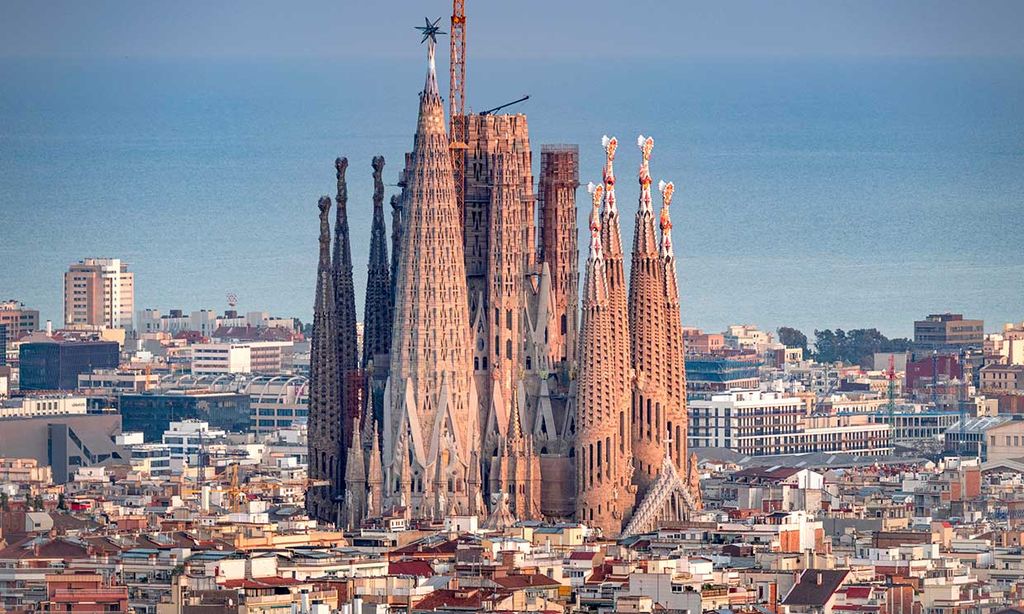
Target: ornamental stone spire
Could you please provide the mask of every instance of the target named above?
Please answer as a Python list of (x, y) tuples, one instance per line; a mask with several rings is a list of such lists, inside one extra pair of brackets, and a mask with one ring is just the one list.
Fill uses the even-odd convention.
[(667, 353), (665, 288), (664, 281), (665, 268), (660, 255), (651, 200), (651, 179), (649, 163), (655, 140), (641, 135), (637, 141), (641, 154), (641, 162), (638, 174), (640, 194), (635, 224), (629, 291), (629, 311), (630, 347), (634, 370), (631, 419), (633, 448), (636, 470), (633, 477), (638, 489), (638, 498), (642, 498), (657, 475), (666, 456), (666, 430), (678, 426), (680, 418), (676, 415), (677, 402), (669, 397), (667, 381), (673, 368)]
[(377, 155), (372, 161), (374, 188), (370, 251), (367, 274), (367, 285), (364, 305), (362, 369), (366, 372), (368, 384), (367, 404), (376, 424), (383, 420), (384, 395), (389, 365), (388, 355), (392, 338), (393, 294), (383, 206), (384, 190), (382, 175), (385, 160)]
[(335, 160), (337, 187), (336, 204), (337, 202), (333, 262), (334, 289), (338, 319), (337, 324), (339, 367), (343, 378), (349, 373), (359, 368), (357, 356), (356, 315), (349, 229), (347, 217), (347, 208), (348, 194), (345, 174), (348, 166), (348, 158), (340, 157)]
[(363, 449), (360, 436), (360, 429), (353, 425), (352, 429), (351, 443), (348, 449), (345, 482), (346, 489), (345, 496), (345, 522), (347, 530), (356, 530), (366, 516), (366, 488), (367, 484)]
[[(688, 424), (689, 420), (686, 399), (685, 353), (682, 329), (676, 263), (672, 245), (670, 207), (675, 188), (671, 182), (660, 182), (658, 187), (661, 193), (663, 202), (660, 214), (661, 242), (661, 258), (664, 266), (665, 334), (666, 371), (665, 389), (669, 400), (667, 421), (671, 421), (672, 429), (672, 444), (668, 454), (676, 464), (681, 473), (686, 473)], [(692, 495), (699, 500), (700, 494), (698, 490)]]
[(604, 206), (601, 212), (601, 240), (609, 301), (611, 336), (615, 352), (608, 358), (615, 362), (615, 372), (622, 371), (628, 375), (621, 383), (623, 389), (619, 392), (626, 398), (629, 386), (630, 348), (627, 291), (624, 269), (624, 253), (622, 247), (619, 215), (616, 201), (615, 188), (614, 161), (618, 145), (617, 138), (604, 136), (602, 141), (606, 154), (606, 162), (603, 170)]
[(590, 251), (586, 265), (582, 304), (579, 365), (576, 402), (577, 435), (574, 453), (577, 471), (576, 519), (601, 529), (605, 536), (613, 537), (619, 534), (635, 500), (635, 489), (631, 484), (632, 471), (631, 446), (626, 416), (628, 365), (614, 356), (619, 350), (612, 335), (613, 313), (605, 268), (602, 237), (602, 217), (599, 212), (604, 187), (591, 185), (593, 209), (590, 219)]
[[(407, 168), (400, 258), (397, 276), (389, 375), (384, 410), (385, 497), (391, 505), (404, 505), (411, 517), (428, 517), (433, 503), (444, 499), (446, 506), (465, 512), (476, 493), (468, 492), (469, 463), (478, 441), (477, 409), (468, 350), (469, 331), (468, 308), (461, 225), (456, 201), (446, 125), (433, 62), (434, 40), (428, 39), (428, 68), (425, 87), (420, 96), (417, 130)], [(438, 473), (444, 478), (435, 486)], [(439, 488), (446, 492), (430, 492)]]
[(374, 188), (370, 251), (367, 275), (367, 283), (363, 321), (364, 325), (363, 340), (362, 367), (367, 368), (376, 355), (390, 352), (392, 308), (390, 284), (390, 270), (383, 205), (384, 189), (382, 174), (385, 162), (384, 157), (378, 156), (372, 160)]
[(342, 452), (340, 456), (339, 479), (344, 479), (348, 455), (346, 451), (352, 436), (352, 426), (358, 424), (356, 417), (362, 410), (363, 387), (358, 370), (356, 316), (349, 228), (347, 217), (348, 194), (346, 176), (348, 161), (344, 156), (335, 160), (337, 187), (336, 200), (336, 216), (333, 258), (332, 262), (336, 313), (338, 367), (341, 393), (341, 430), (340, 443)]
[(308, 422), (308, 475), (311, 480), (327, 480), (331, 484), (327, 487), (313, 487), (307, 491), (306, 504), (310, 517), (322, 522), (333, 522), (336, 518), (334, 498), (341, 494), (343, 475), (341, 471), (342, 438), (341, 391), (338, 363), (335, 293), (330, 249), (331, 243), (329, 218), (331, 198), (323, 195), (318, 202), (320, 225), (318, 270), (311, 347)]

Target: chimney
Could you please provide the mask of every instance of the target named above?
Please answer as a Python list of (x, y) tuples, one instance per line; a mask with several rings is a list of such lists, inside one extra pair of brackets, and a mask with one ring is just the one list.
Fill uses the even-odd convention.
[(821, 586), (823, 583), (823, 575), (821, 572), (817, 572), (815, 580), (816, 580), (816, 585)]
[(309, 590), (304, 588), (300, 592), (301, 606), (300, 610), (301, 614), (310, 614), (310, 609)]
[(50, 320), (46, 320), (45, 330), (46, 332), (46, 336), (48, 337), (52, 337), (53, 330), (52, 327), (52, 321)]

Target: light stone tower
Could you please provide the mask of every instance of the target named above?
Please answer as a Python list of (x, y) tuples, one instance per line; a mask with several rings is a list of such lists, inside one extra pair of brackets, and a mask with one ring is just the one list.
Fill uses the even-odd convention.
[(592, 186), (593, 208), (590, 219), (590, 251), (586, 265), (580, 333), (579, 371), (577, 383), (576, 408), (577, 433), (575, 446), (576, 474), (576, 519), (602, 531), (606, 537), (618, 536), (635, 501), (635, 488), (632, 484), (632, 453), (626, 413), (628, 405), (628, 365), (616, 354), (621, 352), (613, 335), (613, 308), (606, 274), (602, 238), (603, 233), (599, 208), (603, 194), (603, 186)]
[[(634, 481), (638, 487), (638, 498), (642, 498), (657, 474), (666, 455), (666, 437), (670, 430), (685, 422), (685, 415), (679, 416), (680, 410), (685, 411), (685, 400), (672, 398), (669, 393), (668, 381), (680, 365), (669, 354), (667, 330), (668, 306), (666, 300), (665, 265), (660, 253), (652, 204), (649, 162), (654, 143), (653, 138), (640, 136), (637, 142), (642, 156), (638, 177), (640, 193), (635, 225), (629, 285), (629, 316), (631, 351), (634, 368), (631, 417), (633, 449), (636, 466)], [(685, 457), (682, 465), (677, 454), (669, 454), (679, 467), (685, 467)], [(685, 431), (682, 444), (677, 438), (673, 447), (685, 446)], [(677, 304), (675, 320), (679, 320)]]
[(400, 257), (395, 286), (395, 310), (389, 374), (384, 407), (385, 504), (403, 508), (410, 517), (438, 517), (451, 512), (467, 512), (482, 499), (479, 484), (471, 488), (470, 465), (479, 440), (476, 395), (472, 384), (469, 345), (470, 336), (462, 230), (455, 196), (445, 117), (436, 79), (434, 53), (436, 28), (429, 26), (424, 32), (428, 47), (428, 72), (420, 100), (417, 130), (405, 175), (407, 196), (403, 201)]

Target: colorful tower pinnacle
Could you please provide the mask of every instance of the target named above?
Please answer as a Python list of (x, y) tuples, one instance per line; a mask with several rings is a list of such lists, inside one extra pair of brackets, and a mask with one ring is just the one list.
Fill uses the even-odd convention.
[(308, 474), (311, 480), (330, 480), (330, 487), (315, 487), (306, 492), (307, 511), (312, 518), (322, 522), (333, 522), (336, 518), (334, 497), (341, 494), (343, 475), (341, 471), (342, 438), (341, 389), (338, 362), (335, 294), (330, 250), (331, 244), (329, 217), (331, 199), (325, 195), (318, 201), (320, 225), (318, 271), (311, 346), (308, 420)]
[[(421, 93), (417, 129), (407, 169), (400, 257), (396, 285), (395, 310), (384, 418), (385, 499), (392, 505), (402, 505), (412, 517), (437, 517), (450, 509), (468, 511), (470, 500), (480, 494), (469, 492), (470, 460), (478, 439), (477, 411), (468, 346), (470, 336), (461, 226), (456, 203), (443, 107), (436, 80), (433, 37), (428, 37), (428, 67), (424, 89)], [(443, 476), (438, 488), (437, 474)]]
[(615, 373), (622, 372), (626, 374), (625, 378), (614, 383), (622, 388), (615, 391), (624, 399), (628, 398), (631, 377), (629, 373), (631, 362), (630, 353), (627, 289), (624, 270), (624, 253), (622, 247), (619, 213), (616, 206), (614, 164), (618, 143), (616, 138), (604, 136), (602, 141), (606, 154), (606, 162), (603, 170), (604, 206), (601, 212), (601, 240), (604, 259), (604, 270), (606, 279), (610, 314), (611, 338), (615, 351), (609, 358), (615, 362)]
[(579, 366), (576, 401), (577, 436), (575, 446), (577, 482), (576, 515), (578, 520), (601, 529), (606, 536), (615, 536), (621, 531), (625, 518), (631, 511), (635, 498), (635, 489), (631, 484), (632, 471), (631, 444), (626, 421), (626, 382), (628, 378), (627, 365), (615, 358), (618, 351), (612, 332), (614, 310), (611, 303), (605, 267), (602, 238), (602, 216), (599, 210), (604, 187), (590, 184), (593, 208), (590, 218), (591, 237), (583, 290)]
[(660, 256), (651, 198), (651, 180), (649, 163), (654, 143), (653, 138), (640, 136), (637, 142), (642, 155), (638, 176), (640, 194), (635, 224), (629, 291), (629, 317), (631, 352), (634, 370), (631, 419), (633, 448), (636, 465), (634, 480), (638, 487), (638, 498), (642, 498), (650, 484), (656, 476), (666, 455), (664, 447), (667, 433), (679, 420), (669, 409), (675, 402), (668, 396), (667, 380), (673, 367), (669, 362), (666, 344), (666, 308), (664, 278), (664, 264)]

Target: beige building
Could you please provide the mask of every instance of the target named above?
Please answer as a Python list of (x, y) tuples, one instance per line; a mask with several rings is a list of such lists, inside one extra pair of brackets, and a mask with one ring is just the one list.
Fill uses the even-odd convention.
[(132, 319), (134, 301), (134, 274), (128, 271), (127, 264), (118, 259), (88, 258), (71, 265), (64, 279), (64, 315), (65, 327), (87, 326), (131, 329)]
[(944, 314), (931, 314), (924, 320), (914, 322), (914, 344), (920, 350), (944, 350), (968, 347), (982, 347), (984, 343), (984, 321), (964, 319), (963, 314), (946, 313)]
[(39, 310), (27, 309), (23, 303), (14, 300), (0, 301), (0, 325), (7, 326), (7, 342), (12, 342), (27, 334), (34, 332), (39, 329)]
[(1018, 364), (1003, 365), (997, 364), (991, 364), (980, 369), (981, 389), (986, 392), (1024, 392), (1024, 365)]

